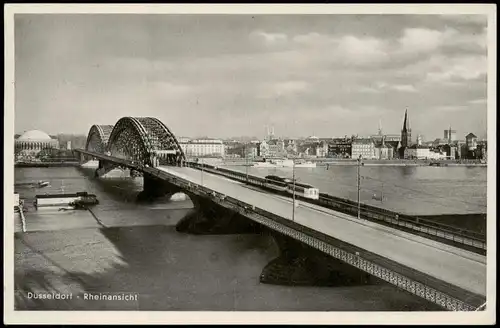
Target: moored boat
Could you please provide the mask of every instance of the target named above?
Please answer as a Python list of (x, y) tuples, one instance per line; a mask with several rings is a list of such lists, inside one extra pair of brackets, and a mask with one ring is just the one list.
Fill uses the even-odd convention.
[(295, 163), (295, 167), (298, 168), (296, 167), (313, 168), (317, 167), (315, 162), (307, 161), (303, 161)]
[(40, 195), (36, 195), (35, 200), (35, 205), (37, 208), (41, 207), (60, 206), (70, 206), (74, 208), (82, 208), (86, 205), (95, 205), (99, 203), (96, 196), (97, 195), (89, 194), (86, 192), (71, 193), (73, 194), (68, 193), (52, 194)]
[(50, 182), (46, 181), (39, 181), (38, 183), (38, 187), (40, 188), (50, 186)]

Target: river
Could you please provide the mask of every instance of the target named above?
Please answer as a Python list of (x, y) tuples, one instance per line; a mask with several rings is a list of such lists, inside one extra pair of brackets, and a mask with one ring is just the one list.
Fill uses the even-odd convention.
[[(474, 213), (486, 213), (487, 189), (487, 167), (442, 167), (420, 166), (361, 166), (360, 171), (360, 201), (364, 203), (411, 215), (469, 214)], [(357, 201), (357, 166), (330, 165), (327, 170), (327, 166), (319, 166), (315, 168), (295, 168), (295, 176), (297, 180), (315, 186), (322, 192), (336, 196)], [(239, 166), (227, 166), (231, 169), (263, 177), (272, 174), (291, 178), (293, 174), (292, 168), (262, 168)]]
[[(19, 184), (41, 180), (50, 181), (51, 187), (38, 189), (20, 185), (15, 188), (28, 206), (26, 217), (27, 233), (17, 231), (15, 241), (16, 309), (73, 310), (94, 310), (235, 311), (411, 311), (436, 310), (435, 306), (389, 285), (379, 284), (365, 286), (311, 287), (295, 287), (268, 285), (259, 282), (259, 275), (266, 264), (278, 255), (277, 247), (269, 237), (261, 235), (228, 235), (206, 236), (182, 234), (175, 231), (175, 224), (192, 209), (192, 202), (159, 200), (153, 204), (139, 205), (134, 202), (135, 195), (142, 189), (142, 178), (128, 178), (115, 171), (112, 177), (97, 179), (93, 177), (93, 169), (67, 168), (20, 168), (15, 170), (15, 183)], [(66, 192), (85, 191), (96, 194), (101, 203), (94, 208), (95, 219), (88, 211), (35, 210), (31, 205), (36, 194), (56, 192), (62, 189)], [(81, 294), (90, 292), (107, 294), (130, 293), (139, 296), (133, 301), (83, 301)], [(29, 300), (28, 292), (70, 293), (75, 296), (70, 300)], [(299, 177), (311, 176), (321, 180), (318, 170), (297, 172)], [(341, 178), (333, 171), (327, 172), (337, 181)]]

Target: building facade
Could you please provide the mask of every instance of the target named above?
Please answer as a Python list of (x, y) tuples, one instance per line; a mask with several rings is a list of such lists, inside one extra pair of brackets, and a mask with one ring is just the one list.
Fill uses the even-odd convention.
[(290, 155), (294, 155), (297, 154), (298, 151), (297, 144), (296, 140), (292, 139), (285, 139), (284, 142), (285, 152)]
[(375, 150), (375, 158), (382, 160), (385, 160), (394, 158), (394, 152), (393, 147), (386, 144), (385, 140), (385, 136), (382, 136), (382, 139), (380, 143), (375, 145), (374, 152)]
[(187, 157), (225, 157), (225, 146), (222, 140), (214, 139), (195, 139), (187, 141), (184, 138), (179, 144), (184, 153)]
[(326, 157), (328, 154), (328, 142), (324, 140), (321, 140), (317, 146), (316, 144), (316, 154), (315, 152), (316, 157)]
[(328, 145), (328, 149), (327, 156), (331, 157), (350, 158), (351, 158), (352, 154), (352, 142), (351, 138), (343, 137), (345, 138), (335, 138), (330, 141)]
[(239, 143), (232, 142), (231, 144), (224, 144), (226, 145), (225, 156), (228, 157), (228, 156), (234, 158), (242, 158), (244, 157), (249, 158), (253, 158), (258, 156), (258, 144), (246, 142), (246, 143), (237, 142)]
[(466, 137), (466, 146), (468, 151), (471, 151), (476, 149), (477, 147), (477, 136), (472, 133), (469, 133)]
[(458, 159), (459, 157), (459, 155), (457, 149), (457, 145), (451, 144), (447, 144), (443, 146), (442, 145), (441, 149), (444, 154), (445, 152), (446, 158), (451, 159)]
[(364, 159), (372, 159), (376, 158), (375, 145), (372, 139), (370, 138), (357, 138), (359, 139), (355, 139), (352, 141), (351, 156), (353, 158), (358, 158), (360, 157)]
[(264, 140), (262, 142), (258, 144), (258, 156), (265, 158), (268, 157), (269, 149), (268, 141)]
[(267, 157), (274, 158), (281, 158), (286, 156), (285, 146), (284, 145), (284, 141), (280, 139), (273, 139), (275, 140), (270, 140), (268, 143), (268, 153)]
[(486, 160), (487, 160), (487, 142), (485, 141), (481, 141), (483, 142), (478, 142), (477, 149), (477, 159)]
[(419, 145), (415, 144), (411, 146), (406, 148), (405, 151), (404, 158), (411, 159), (429, 159), (431, 156), (430, 152), (430, 148), (427, 146)]
[(32, 130), (24, 133), (15, 140), (15, 161), (38, 161), (42, 151), (47, 151), (59, 148), (59, 143), (57, 139), (54, 139), (44, 132), (39, 130)]

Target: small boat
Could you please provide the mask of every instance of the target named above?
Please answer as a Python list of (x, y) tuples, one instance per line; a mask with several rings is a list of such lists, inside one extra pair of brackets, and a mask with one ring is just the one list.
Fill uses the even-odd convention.
[(302, 162), (297, 162), (295, 165), (296, 168), (302, 168), (300, 167), (307, 168), (314, 168), (316, 167), (316, 163), (315, 162), (307, 161), (300, 161)]
[(39, 181), (38, 183), (38, 187), (41, 188), (45, 187), (50, 186), (50, 182), (46, 181)]
[(267, 162), (255, 162), (253, 165), (253, 167), (264, 168), (273, 168), (277, 167), (277, 165), (272, 163), (273, 162), (269, 162), (265, 161)]

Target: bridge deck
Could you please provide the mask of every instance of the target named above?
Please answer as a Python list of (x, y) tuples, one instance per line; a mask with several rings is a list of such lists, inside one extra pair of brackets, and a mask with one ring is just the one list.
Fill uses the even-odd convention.
[[(295, 222), (321, 232), (342, 241), (377, 254), (384, 257), (476, 294), (486, 296), (486, 260), (485, 256), (480, 255), (436, 242), (389, 228), (383, 228), (375, 224), (370, 224), (339, 212), (321, 210), (312, 206), (300, 206), (295, 209)], [(256, 190), (236, 181), (190, 168), (180, 167), (163, 166), (157, 168), (163, 171), (227, 195), (244, 202), (253, 204), (258, 207), (287, 219), (292, 220), (292, 208), (290, 200)]]

